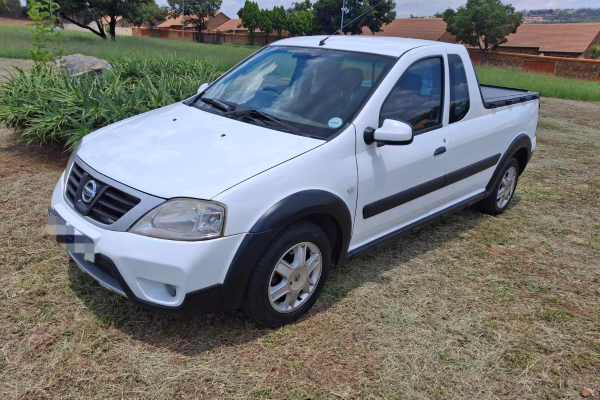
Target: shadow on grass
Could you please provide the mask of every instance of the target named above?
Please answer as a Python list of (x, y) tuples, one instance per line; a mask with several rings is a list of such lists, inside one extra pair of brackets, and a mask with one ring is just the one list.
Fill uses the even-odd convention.
[[(193, 355), (226, 346), (234, 346), (255, 340), (273, 330), (255, 325), (240, 311), (214, 314), (189, 318), (170, 316), (136, 306), (126, 299), (103, 288), (94, 280), (79, 270), (71, 260), (69, 268), (69, 275), (75, 293), (104, 324), (119, 329), (134, 339), (159, 348), (165, 348), (184, 355)], [(309, 319), (313, 316), (327, 309), (348, 295), (348, 293), (367, 282), (385, 284), (387, 280), (384, 276), (386, 272), (439, 247), (472, 229), (488, 218), (475, 210), (467, 209), (456, 214), (443, 221), (376, 251), (341, 268), (334, 269), (330, 274), (329, 280), (320, 299), (310, 311), (305, 319)]]
[(34, 144), (28, 145), (23, 141), (19, 139), (19, 133), (10, 130), (4, 126), (0, 124), (0, 157), (11, 156), (16, 158), (24, 164), (34, 166), (39, 169), (40, 164), (52, 168), (59, 168), (64, 169), (67, 163), (70, 153), (65, 152), (62, 144), (56, 142), (40, 144)]

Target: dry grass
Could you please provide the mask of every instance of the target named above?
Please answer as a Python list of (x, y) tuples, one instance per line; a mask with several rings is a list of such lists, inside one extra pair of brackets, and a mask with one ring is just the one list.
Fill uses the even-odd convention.
[(600, 104), (549, 99), (542, 102), (537, 152), (521, 180), (511, 210), (496, 218), (467, 210), (368, 257), (333, 272), (323, 297), (308, 318), (278, 330), (259, 329), (238, 312), (186, 319), (172, 318), (141, 309), (105, 290), (71, 264), (60, 246), (44, 235), (45, 214), (53, 186), (67, 160), (56, 150), (23, 148), (4, 130), (0, 139), (0, 398), (51, 398), (62, 397), (314, 399), (321, 398), (405, 398), (550, 399), (577, 398), (584, 387), (600, 396), (600, 146)]

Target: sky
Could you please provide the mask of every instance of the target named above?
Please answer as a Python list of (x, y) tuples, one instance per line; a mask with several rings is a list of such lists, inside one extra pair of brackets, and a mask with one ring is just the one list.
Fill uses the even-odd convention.
[[(396, 12), (398, 18), (405, 18), (410, 16), (411, 14), (419, 16), (429, 16), (442, 11), (449, 7), (456, 8), (466, 3), (466, 0), (395, 0), (397, 5)], [(507, 0), (502, 2), (512, 4), (518, 11), (526, 9), (569, 8), (578, 8), (599, 7), (598, 0)], [(221, 11), (231, 18), (237, 18), (237, 11), (244, 5), (244, 0), (222, 0)], [(294, 0), (256, 0), (260, 8), (271, 8), (282, 5), (288, 8)], [(157, 0), (158, 4), (167, 4), (167, 0)], [(310, 0), (314, 3), (317, 0)]]

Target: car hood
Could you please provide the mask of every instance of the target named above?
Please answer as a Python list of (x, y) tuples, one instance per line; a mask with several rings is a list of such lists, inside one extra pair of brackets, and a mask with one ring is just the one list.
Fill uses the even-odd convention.
[(124, 184), (146, 193), (163, 198), (184, 197), (208, 199), (253, 176), (321, 145), (324, 141), (269, 129), (199, 110), (181, 103), (177, 103), (106, 127), (86, 137), (78, 151), (78, 157), (96, 171)]

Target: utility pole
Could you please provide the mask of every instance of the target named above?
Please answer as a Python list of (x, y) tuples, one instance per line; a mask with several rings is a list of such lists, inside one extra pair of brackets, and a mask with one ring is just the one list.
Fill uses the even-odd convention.
[(343, 0), (343, 5), (341, 10), (342, 12), (341, 17), (340, 32), (341, 30), (340, 34), (343, 34), (342, 30), (344, 23), (343, 25), (345, 10), (345, 0)]

